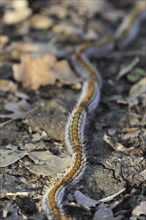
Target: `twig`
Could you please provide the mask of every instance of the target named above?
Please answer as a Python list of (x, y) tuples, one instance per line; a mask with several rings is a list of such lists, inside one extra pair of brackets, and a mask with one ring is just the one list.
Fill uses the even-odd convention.
[(137, 56), (131, 63), (121, 69), (119, 73), (116, 78), (116, 80), (118, 80), (125, 75), (131, 71), (137, 64), (140, 60)]
[(108, 202), (114, 199), (126, 190), (126, 188), (121, 189), (119, 192), (118, 192), (112, 195), (102, 199), (96, 201), (101, 202)]

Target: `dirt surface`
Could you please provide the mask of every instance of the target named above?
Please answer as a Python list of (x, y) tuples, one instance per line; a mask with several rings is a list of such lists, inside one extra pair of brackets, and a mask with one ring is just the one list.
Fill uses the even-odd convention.
[[(47, 218), (42, 208), (42, 197), (48, 187), (52, 185), (56, 178), (61, 178), (71, 161), (71, 157), (67, 151), (65, 144), (65, 128), (69, 115), (80, 95), (83, 80), (74, 72), (74, 67), (70, 65), (70, 55), (74, 52), (75, 48), (85, 42), (95, 42), (103, 37), (108, 39), (113, 35), (123, 19), (133, 7), (133, 1), (128, 0), (124, 1), (109, 0), (101, 1), (79, 1), (19, 0), (12, 1), (6, 0), (0, 3), (0, 9), (2, 21), (1, 38), (0, 42), (1, 60), (0, 64), (1, 70), (0, 81), (1, 103), (1, 133), (0, 137), (1, 151), (1, 176), (0, 219), (11, 220), (46, 220)], [(98, 108), (93, 112), (88, 114), (88, 119), (85, 130), (88, 165), (81, 181), (74, 186), (69, 186), (64, 199), (67, 213), (81, 220), (107, 220), (142, 220), (146, 219), (146, 190), (145, 186), (146, 174), (146, 165), (145, 158), (146, 154), (145, 107), (146, 69), (146, 43), (144, 23), (142, 23), (138, 37), (126, 49), (115, 49), (109, 54), (99, 59), (91, 59), (92, 64), (100, 71), (102, 79), (101, 99)], [(115, 194), (121, 191), (120, 195), (103, 203), (98, 200)]]

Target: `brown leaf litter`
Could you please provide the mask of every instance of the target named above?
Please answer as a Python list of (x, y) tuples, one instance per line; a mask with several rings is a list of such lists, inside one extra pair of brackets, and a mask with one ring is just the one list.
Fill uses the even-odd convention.
[(81, 81), (80, 78), (76, 77), (73, 72), (70, 68), (69, 65), (66, 60), (59, 61), (54, 57), (50, 55), (45, 55), (41, 58), (37, 58), (29, 56), (26, 56), (21, 59), (21, 63), (19, 64), (14, 64), (13, 67), (13, 72), (14, 77), (18, 82), (22, 82), (23, 87), (30, 89), (37, 90), (41, 86), (49, 85), (53, 85), (55, 84), (57, 80), (64, 84), (72, 84), (77, 83)]

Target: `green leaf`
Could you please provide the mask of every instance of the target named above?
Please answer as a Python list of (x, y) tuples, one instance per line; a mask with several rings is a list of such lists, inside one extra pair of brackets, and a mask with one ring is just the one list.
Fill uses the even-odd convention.
[(127, 80), (132, 83), (135, 83), (136, 82), (144, 76), (146, 76), (146, 73), (144, 69), (140, 68), (136, 68), (136, 69), (132, 71), (132, 72), (127, 75)]

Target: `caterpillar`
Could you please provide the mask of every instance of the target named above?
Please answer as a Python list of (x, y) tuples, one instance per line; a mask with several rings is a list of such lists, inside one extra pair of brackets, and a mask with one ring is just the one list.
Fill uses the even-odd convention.
[(63, 207), (63, 199), (66, 187), (70, 184), (78, 180), (80, 180), (85, 170), (87, 161), (84, 140), (84, 131), (85, 125), (87, 118), (87, 112), (91, 112), (98, 106), (100, 98), (101, 82), (101, 78), (99, 73), (89, 61), (88, 59), (91, 55), (100, 57), (101, 56), (112, 50), (115, 46), (124, 47), (126, 46), (135, 39), (138, 33), (141, 21), (146, 19), (146, 14), (145, 7), (141, 4), (136, 4), (132, 10), (124, 20), (110, 42), (109, 41), (107, 45), (103, 45), (99, 48), (92, 48), (90, 44), (86, 43), (76, 50), (75, 54), (72, 57), (72, 61), (76, 71), (84, 78), (84, 81), (82, 91), (78, 101), (69, 117), (66, 128), (65, 139), (68, 150), (72, 155), (72, 161), (70, 166), (66, 174), (59, 180), (57, 180), (53, 186), (49, 188), (43, 197), (43, 207), (46, 213), (49, 220), (72, 220), (73, 218), (65, 213)]

